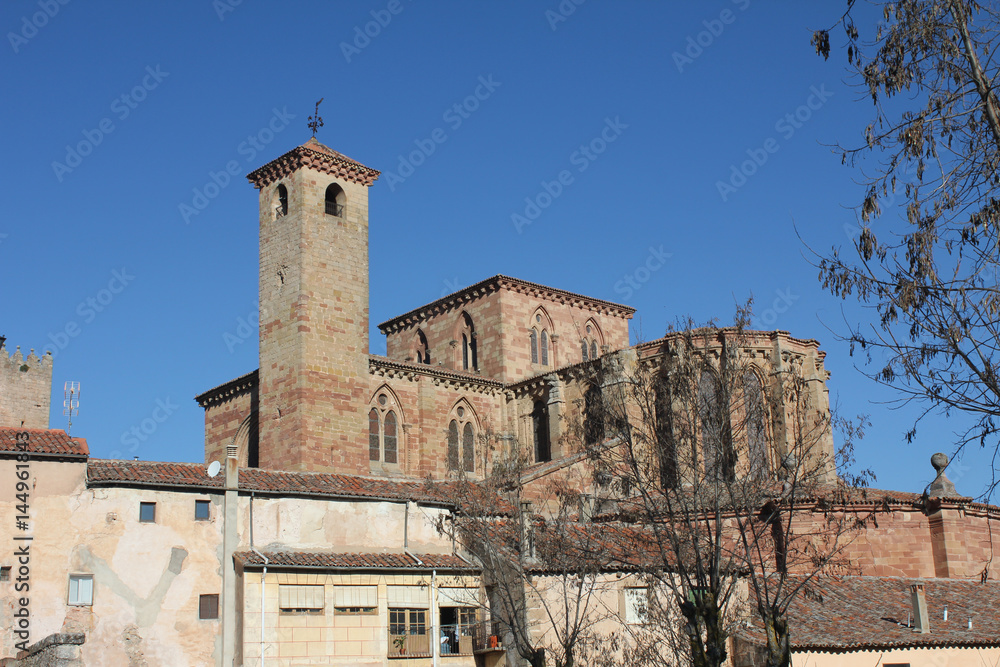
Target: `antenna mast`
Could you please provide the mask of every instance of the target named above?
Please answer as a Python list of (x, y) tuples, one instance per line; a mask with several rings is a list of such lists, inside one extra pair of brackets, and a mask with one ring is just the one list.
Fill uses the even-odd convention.
[(76, 381), (66, 381), (64, 384), (64, 406), (63, 415), (68, 417), (67, 435), (71, 433), (72, 417), (79, 414), (80, 383)]

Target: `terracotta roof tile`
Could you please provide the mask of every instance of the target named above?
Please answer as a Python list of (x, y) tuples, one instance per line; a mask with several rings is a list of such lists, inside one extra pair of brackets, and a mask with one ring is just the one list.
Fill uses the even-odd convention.
[[(794, 649), (832, 652), (928, 646), (1000, 646), (1000, 582), (950, 579), (922, 579), (887, 577), (826, 577), (808, 585), (807, 589), (792, 602), (788, 612), (791, 642)], [(905, 624), (912, 614), (910, 584), (924, 584), (931, 630), (925, 634), (916, 633)], [(755, 618), (751, 627), (740, 631), (741, 638), (762, 646), (765, 638), (759, 622)], [(948, 621), (943, 621), (945, 605), (948, 610)], [(973, 629), (967, 628), (971, 616)]]
[(28, 433), (28, 442), (27, 451), (31, 454), (64, 457), (78, 457), (85, 458), (90, 454), (85, 438), (73, 437), (69, 436), (63, 429), (28, 429), (4, 427), (0, 430), (0, 452), (11, 452), (15, 453), (21, 451), (17, 444), (16, 434), (21, 432)]
[(530, 282), (504, 275), (498, 274), (429, 303), (390, 319), (378, 325), (379, 330), (384, 334), (388, 334), (397, 329), (403, 329), (427, 318), (453, 301), (460, 303), (500, 289), (545, 293), (555, 298), (588, 305), (596, 309), (603, 309), (620, 317), (631, 318), (635, 311), (632, 307)]
[[(432, 569), (477, 570), (479, 569), (456, 555), (448, 554), (415, 554), (411, 555), (403, 553), (338, 553), (316, 552), (278, 552), (266, 551), (262, 554), (267, 558), (269, 567), (336, 569), (342, 568), (351, 569), (373, 568), (384, 569), (414, 569), (427, 570)], [(265, 561), (254, 551), (239, 551), (233, 556), (246, 566), (263, 566)]]
[[(400, 480), (311, 472), (289, 472), (249, 468), (241, 468), (239, 478), (239, 490), (293, 495), (398, 500), (411, 500), (432, 503), (451, 504), (449, 483), (429, 486), (423, 480)], [(203, 464), (96, 459), (90, 459), (88, 466), (88, 486), (132, 485), (223, 489), (224, 474), (209, 478)]]

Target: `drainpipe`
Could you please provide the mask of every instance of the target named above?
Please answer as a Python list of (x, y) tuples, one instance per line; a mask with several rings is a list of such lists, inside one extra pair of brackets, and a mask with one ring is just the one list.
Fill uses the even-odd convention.
[(437, 601), (436, 569), (432, 570), (431, 593), (431, 605), (433, 636), (432, 634), (433, 654), (433, 667), (439, 667), (439, 662), (441, 642), (440, 641), (441, 635), (439, 613)]
[(233, 555), (238, 545), (238, 525), (239, 521), (238, 508), (238, 460), (236, 456), (236, 448), (229, 446), (227, 450), (227, 456), (225, 460), (224, 491), (221, 517), (223, 537), (222, 574), (223, 581), (222, 600), (222, 636), (223, 645), (222, 666), (233, 667), (235, 660), (237, 642), (242, 642), (242, 637), (236, 637), (237, 614), (242, 615), (243, 611), (236, 609), (236, 576)]
[(262, 553), (255, 548), (253, 538), (253, 505), (254, 493), (251, 491), (250, 506), (250, 549), (264, 561), (260, 582), (260, 667), (264, 667), (265, 631), (265, 581), (269, 559)]

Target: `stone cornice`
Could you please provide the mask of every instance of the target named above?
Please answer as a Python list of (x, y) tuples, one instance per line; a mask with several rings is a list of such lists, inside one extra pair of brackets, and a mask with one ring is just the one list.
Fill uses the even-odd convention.
[(385, 357), (369, 355), (369, 373), (374, 376), (391, 379), (400, 378), (415, 380), (423, 377), (430, 378), (434, 383), (460, 387), (484, 393), (492, 393), (504, 389), (504, 385), (501, 381), (472, 374), (460, 372), (433, 366), (391, 360)]
[(503, 289), (513, 292), (541, 298), (548, 301), (575, 306), (599, 313), (627, 319), (631, 318), (636, 310), (631, 307), (554, 288), (507, 276), (501, 274), (486, 279), (466, 288), (389, 320), (378, 325), (381, 332), (386, 335), (406, 329), (441, 313), (459, 308), (462, 304), (476, 300), (486, 295)]
[(260, 189), (285, 177), (300, 168), (307, 167), (348, 181), (371, 186), (381, 173), (377, 170), (369, 168), (325, 146), (313, 138), (304, 144), (271, 161), (248, 174), (247, 179), (255, 188)]
[(245, 393), (250, 390), (258, 384), (258, 370), (254, 370), (244, 375), (208, 390), (194, 398), (202, 408), (218, 403), (220, 403), (234, 396)]

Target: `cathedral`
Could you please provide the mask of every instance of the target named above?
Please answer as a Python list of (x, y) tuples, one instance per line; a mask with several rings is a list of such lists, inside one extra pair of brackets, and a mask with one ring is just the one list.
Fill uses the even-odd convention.
[[(522, 459), (524, 496), (541, 502), (541, 482), (576, 472), (576, 492), (585, 497), (604, 494), (578, 444), (615, 446), (586, 425), (594, 406), (632, 369), (661, 361), (670, 353), (666, 339), (630, 344), (631, 307), (503, 275), (494, 276), (378, 324), (386, 340), (386, 357), (369, 353), (368, 196), (380, 173), (312, 139), (247, 174), (259, 197), (259, 368), (196, 395), (205, 417), (205, 461), (173, 463), (90, 458), (86, 440), (47, 426), (53, 359), (0, 348), (0, 471), (25, 486), (0, 498), (0, 520), (12, 546), (0, 554), (0, 657), (5, 665), (199, 666), (412, 665), (492, 666), (525, 664), (510, 649), (509, 630), (491, 620), (491, 594), (483, 563), (439, 528), (458, 509), (448, 483), (481, 483), (499, 460)], [(1000, 662), (1000, 588), (992, 553), (1000, 544), (1000, 509), (961, 495), (943, 481), (928, 492), (866, 490), (850, 502), (878, 513), (878, 520), (847, 548), (857, 572), (823, 581), (824, 596), (799, 599), (789, 611), (796, 665), (963, 665)], [(730, 461), (731, 473), (786, 467), (796, 436), (795, 418), (775, 382), (782, 369), (795, 368), (811, 421), (829, 420), (828, 375), (819, 343), (780, 331), (753, 331), (740, 344), (748, 364), (743, 379), (748, 397), (780, 397), (745, 409), (760, 416), (741, 451), (753, 461)], [(642, 585), (626, 572), (607, 569), (609, 624), (642, 624), (631, 596)], [(730, 664), (751, 667), (762, 634), (750, 625), (734, 635)], [(826, 483), (836, 483), (834, 436), (827, 430), (810, 455)], [(901, 622), (912, 609), (930, 630)], [(721, 328), (713, 334), (720, 350), (731, 335)], [(629, 490), (616, 489), (614, 502), (627, 503)], [(674, 472), (678, 461), (659, 464)], [(546, 642), (540, 620), (537, 641)]]

